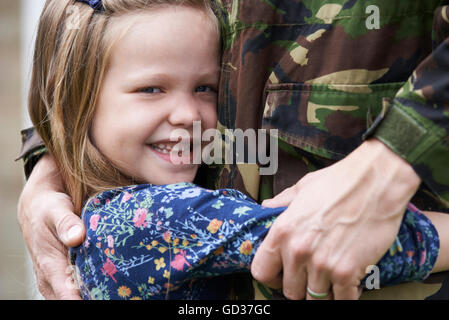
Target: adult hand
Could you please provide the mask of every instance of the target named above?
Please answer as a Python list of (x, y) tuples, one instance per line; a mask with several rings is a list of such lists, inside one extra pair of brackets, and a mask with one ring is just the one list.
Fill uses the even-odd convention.
[(62, 181), (55, 163), (49, 155), (45, 155), (37, 164), (26, 184), (19, 200), (18, 209), (18, 220), (33, 262), (39, 290), (46, 299), (80, 299), (79, 293), (70, 282), (70, 264), (68, 260), (66, 247), (80, 245), (83, 240), (85, 232), (83, 224), (79, 217), (73, 213), (73, 205), (70, 198), (63, 191)]
[(347, 157), (331, 166), (306, 175), (295, 185), (262, 205), (271, 207), (288, 206), (287, 210), (276, 220), (265, 239), (257, 251), (251, 267), (252, 274), (255, 279), (277, 289), (282, 286), (284, 295), (290, 299), (313, 299), (307, 292), (306, 287), (316, 293), (328, 293), (328, 297), (339, 299), (358, 299), (360, 295), (360, 283), (365, 275), (366, 267), (377, 263), (393, 243), (399, 229), (403, 214), (409, 201), (419, 186), (421, 180), (409, 164), (376, 139), (372, 139), (365, 142)]

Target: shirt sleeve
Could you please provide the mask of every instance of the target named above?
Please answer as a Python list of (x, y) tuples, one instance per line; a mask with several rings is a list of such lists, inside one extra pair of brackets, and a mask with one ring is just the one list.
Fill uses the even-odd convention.
[(438, 232), (430, 220), (418, 209), (413, 204), (409, 204), (403, 217), (399, 231), (394, 243), (377, 264), (377, 271), (367, 270), (367, 274), (362, 281), (362, 285), (366, 288), (371, 289), (375, 288), (376, 276), (379, 286), (388, 286), (406, 282), (421, 281), (427, 278), (431, 273), (438, 257), (440, 245)]
[[(108, 191), (90, 199), (84, 209), (82, 217), (87, 229), (86, 240), (82, 246), (70, 250), (72, 263), (76, 265), (82, 295), (86, 299), (123, 299), (135, 295), (143, 299), (191, 299), (191, 289), (197, 279), (208, 279), (232, 273), (248, 272), (255, 253), (276, 217), (286, 208), (264, 208), (240, 192), (231, 189), (207, 190), (188, 183), (164, 186), (153, 186), (143, 185)], [(419, 223), (426, 218), (409, 210), (408, 225), (400, 230), (397, 241), (402, 250), (390, 250), (378, 264), (381, 271), (381, 285), (396, 281), (420, 279), (424, 263), (419, 260), (416, 268), (405, 272), (404, 268), (409, 260), (422, 255), (423, 241), (429, 246), (437, 231), (430, 228), (417, 242), (413, 234), (424, 231)], [(431, 270), (435, 261), (435, 251), (428, 250), (425, 261)], [(205, 290), (221, 290), (205, 286)], [(394, 270), (388, 273), (385, 268)]]
[(411, 164), (423, 181), (445, 204), (449, 206), (449, 172), (448, 168), (449, 160), (449, 70), (449, 6), (441, 6), (436, 9), (433, 30), (434, 47), (432, 54), (425, 59), (416, 69), (405, 84), (388, 104), (388, 108), (383, 112), (370, 130), (374, 136)]
[(82, 246), (72, 250), (72, 259), (80, 272), (80, 282), (84, 298), (95, 298), (100, 290), (102, 298), (123, 299), (123, 292), (119, 292), (121, 287), (125, 288), (145, 299), (165, 299), (169, 293), (170, 299), (188, 299), (188, 286), (196, 279), (216, 277), (232, 273), (249, 272), (255, 249), (262, 241), (275, 217), (286, 208), (271, 209), (264, 208), (238, 191), (225, 189), (213, 191), (201, 188), (189, 183), (165, 186), (137, 186), (103, 193), (89, 201), (83, 213), (83, 220), (87, 228), (86, 241)]
[(21, 131), (21, 135), (22, 145), (21, 150), (16, 160), (23, 159), (24, 171), (26, 178), (28, 179), (34, 167), (38, 161), (47, 151), (47, 150), (42, 140), (32, 126), (31, 128), (25, 129)]

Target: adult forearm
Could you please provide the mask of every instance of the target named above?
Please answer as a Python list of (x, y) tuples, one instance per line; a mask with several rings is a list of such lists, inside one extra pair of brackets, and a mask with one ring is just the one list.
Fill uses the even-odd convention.
[(37, 186), (39, 185), (43, 188), (47, 188), (52, 190), (56, 192), (64, 192), (63, 184), (61, 178), (59, 171), (56, 165), (54, 160), (50, 154), (44, 154), (36, 164), (29, 178), (28, 182)]

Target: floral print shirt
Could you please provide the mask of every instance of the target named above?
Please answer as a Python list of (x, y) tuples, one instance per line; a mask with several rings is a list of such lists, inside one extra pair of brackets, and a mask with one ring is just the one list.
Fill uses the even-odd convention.
[[(82, 245), (68, 250), (75, 269), (75, 277), (84, 299), (227, 299), (231, 297), (232, 286), (224, 275), (234, 273), (249, 273), (251, 262), (257, 249), (273, 222), (286, 208), (264, 208), (239, 191), (230, 189), (210, 190), (199, 187), (190, 182), (168, 185), (138, 185), (109, 190), (89, 199), (84, 208), (82, 217), (87, 229), (86, 239)], [(420, 211), (410, 204), (407, 209), (395, 243), (378, 263), (381, 285), (388, 285), (406, 281), (422, 280), (429, 275), (435, 263), (439, 248), (439, 240), (437, 232), (433, 225)]]

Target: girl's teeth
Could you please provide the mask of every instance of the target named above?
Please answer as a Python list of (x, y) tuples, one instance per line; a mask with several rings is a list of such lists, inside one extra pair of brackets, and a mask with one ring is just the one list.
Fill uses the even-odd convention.
[(156, 144), (158, 145), (153, 145), (154, 148), (163, 153), (168, 153), (173, 149), (171, 148), (173, 147), (162, 144)]

